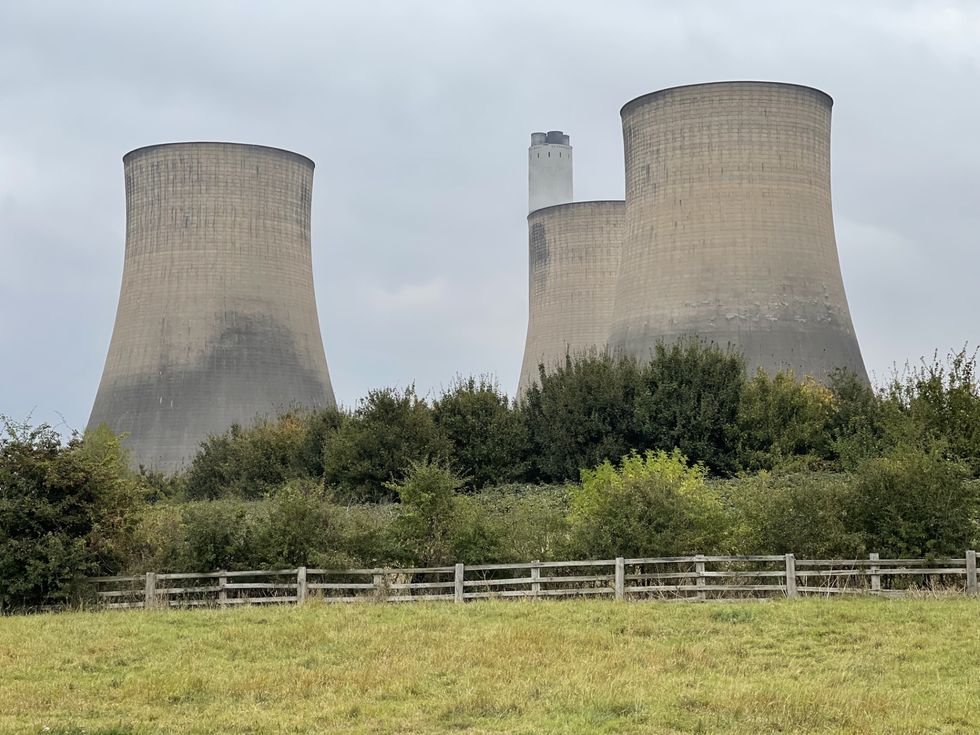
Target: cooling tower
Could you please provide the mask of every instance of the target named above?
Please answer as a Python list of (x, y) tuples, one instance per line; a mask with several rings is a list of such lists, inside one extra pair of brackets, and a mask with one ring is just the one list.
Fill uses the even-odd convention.
[(639, 97), (622, 108), (626, 171), (626, 207), (623, 251), (609, 341), (609, 348), (647, 360), (656, 342), (691, 336), (743, 351), (750, 370), (761, 367), (770, 372), (787, 368), (822, 379), (835, 367), (844, 367), (867, 379), (844, 292), (833, 227), (830, 181), (830, 133), (832, 98), (818, 90), (796, 85), (764, 82), (728, 82), (671, 88)]
[(564, 363), (566, 354), (573, 356), (604, 349), (611, 319), (621, 250), (625, 204), (621, 201), (592, 201), (563, 204), (536, 210), (529, 215), (529, 313), (527, 337), (518, 390), (519, 397), (537, 380), (540, 363), (548, 369)]
[(318, 323), (312, 279), (310, 225), (313, 162), (299, 154), (262, 146), (221, 143), (176, 143), (139, 148), (124, 156), (127, 218), (124, 269), (116, 319), (103, 374), (89, 423), (90, 428), (105, 422), (113, 431), (126, 433), (133, 464), (172, 474), (194, 455), (201, 441), (235, 423), (247, 424), (261, 414), (271, 414), (293, 406), (323, 407), (335, 405)]

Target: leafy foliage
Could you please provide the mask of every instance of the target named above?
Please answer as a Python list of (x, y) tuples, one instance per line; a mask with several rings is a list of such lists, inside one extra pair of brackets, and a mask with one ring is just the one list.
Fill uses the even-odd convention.
[(792, 372), (781, 372), (772, 377), (760, 369), (745, 387), (739, 413), (739, 427), (742, 444), (742, 466), (749, 470), (770, 469), (793, 458), (831, 459), (831, 430), (835, 407), (834, 396), (831, 390), (808, 377), (798, 382)]
[(649, 451), (643, 455), (633, 453), (623, 458), (618, 467), (606, 461), (593, 470), (583, 470), (581, 485), (572, 489), (570, 522), (573, 547), (581, 553), (607, 558), (618, 556), (641, 557), (668, 556), (718, 551), (722, 547), (725, 528), (725, 513), (720, 497), (706, 482), (706, 472), (702, 465), (689, 466), (684, 456), (677, 449), (671, 453)]
[(906, 369), (904, 375), (894, 375), (884, 392), (885, 410), (890, 410), (893, 426), (891, 434), (896, 443), (914, 441), (921, 447), (938, 446), (945, 456), (966, 462), (974, 477), (980, 477), (980, 383), (976, 372), (977, 352), (969, 353), (965, 348), (958, 352), (949, 354), (944, 363), (935, 354), (931, 362), (923, 361), (917, 369)]
[(4, 433), (0, 439), (0, 609), (29, 608), (75, 599), (81, 594), (81, 582), (85, 576), (116, 571), (128, 546), (125, 537), (132, 529), (144, 491), (137, 477), (127, 469), (127, 461), (117, 438), (102, 426), (83, 438), (75, 435), (64, 445), (56, 432), (47, 425), (32, 427), (0, 417)]
[(636, 397), (637, 427), (641, 437), (638, 448), (650, 448), (668, 451), (677, 448), (692, 461), (703, 464), (714, 472), (725, 475), (733, 473), (737, 468), (738, 420), (744, 382), (745, 363), (739, 354), (691, 340), (666, 346), (662, 343), (657, 344), (651, 360), (641, 371), (641, 388)]
[(528, 451), (526, 429), (519, 413), (513, 410), (507, 396), (491, 380), (471, 378), (465, 380), (459, 379), (433, 405), (433, 418), (438, 429), (449, 442), (454, 467), (462, 473), (468, 487), (473, 489), (520, 480), (526, 473)]
[(333, 487), (341, 499), (353, 501), (381, 501), (394, 499), (394, 492), (388, 484), (400, 476), (411, 464), (431, 459), (447, 459), (450, 453), (450, 442), (439, 432), (428, 404), (416, 395), (414, 387), (410, 386), (403, 393), (393, 389), (372, 390), (350, 417), (328, 435), (324, 459), (324, 479), (327, 485)]
[(635, 414), (636, 396), (640, 386), (639, 369), (634, 360), (626, 358), (619, 359), (604, 354), (587, 357), (566, 357), (566, 364), (553, 373), (546, 374), (542, 366), (538, 383), (529, 388), (521, 406), (530, 439), (534, 478), (544, 482), (557, 482), (576, 478), (582, 468), (594, 466), (606, 460), (617, 460), (637, 445), (638, 439)]
[(895, 557), (911, 557), (953, 555), (961, 554), (975, 540), (980, 500), (976, 487), (967, 481), (968, 472), (963, 464), (946, 460), (938, 449), (924, 450), (914, 447), (899, 447), (880, 457), (870, 459), (858, 468), (850, 512), (855, 530), (861, 534), (869, 550)]
[(855, 558), (865, 552), (862, 535), (849, 528), (846, 508), (852, 499), (853, 487), (849, 477), (840, 473), (818, 472), (799, 472), (788, 474), (762, 472), (757, 475), (725, 482), (722, 489), (733, 514), (731, 529), (733, 549), (740, 554), (776, 554), (793, 553), (805, 558)]
[(323, 473), (323, 448), (326, 436), (341, 425), (344, 416), (335, 410), (330, 409), (314, 412), (290, 411), (273, 420), (261, 420), (246, 429), (236, 424), (223, 434), (209, 437), (193, 460), (184, 479), (184, 489), (189, 499), (212, 499), (222, 497), (259, 498), (288, 480), (307, 477), (321, 477)]
[(439, 462), (422, 461), (412, 463), (404, 479), (390, 485), (401, 501), (400, 511), (395, 520), (394, 532), (400, 549), (405, 553), (407, 561), (423, 565), (444, 565), (452, 563), (479, 561), (493, 543), (481, 507), (467, 497), (456, 493), (463, 485), (463, 479)]

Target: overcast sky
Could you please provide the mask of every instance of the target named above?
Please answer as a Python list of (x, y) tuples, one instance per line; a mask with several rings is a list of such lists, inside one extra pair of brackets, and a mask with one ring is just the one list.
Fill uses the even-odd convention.
[(93, 402), (110, 338), (122, 273), (125, 223), (122, 155), (141, 145), (184, 140), (227, 140), (288, 148), (314, 158), (313, 232), (314, 276), (323, 337), (336, 395), (350, 406), (372, 386), (416, 384), (421, 393), (437, 392), (459, 374), (491, 373), (513, 394), (520, 367), (527, 316), (526, 153), (531, 130), (561, 129), (572, 135), (576, 199), (622, 198), (624, 188), (620, 106), (636, 96), (667, 86), (730, 79), (766, 79), (816, 86), (833, 95), (833, 194), (837, 239), (853, 319), (869, 370), (881, 379), (893, 364), (980, 340), (980, 2), (850, 2), (458, 2), (31, 2), (0, 3), (0, 413), (83, 429)]

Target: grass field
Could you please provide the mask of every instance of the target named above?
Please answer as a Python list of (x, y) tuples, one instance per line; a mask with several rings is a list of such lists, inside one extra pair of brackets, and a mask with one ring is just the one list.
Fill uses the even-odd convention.
[(382, 605), (368, 604), (185, 611), (76, 613), (0, 618), (0, 732), (97, 733), (425, 733), (464, 732), (545, 733), (633, 732), (768, 733), (974, 733), (980, 729), (980, 602), (963, 599), (900, 601), (860, 599), (783, 601), (751, 604), (682, 604), (579, 602)]

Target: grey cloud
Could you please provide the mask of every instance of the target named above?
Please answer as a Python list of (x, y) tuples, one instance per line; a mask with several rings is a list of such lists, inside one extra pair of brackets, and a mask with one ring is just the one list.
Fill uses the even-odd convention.
[(338, 399), (350, 405), (371, 386), (415, 382), (422, 393), (447, 385), (457, 373), (494, 372), (508, 391), (516, 387), (526, 322), (526, 148), (531, 130), (559, 128), (571, 132), (576, 158), (576, 198), (616, 198), (623, 194), (622, 146), (618, 110), (630, 98), (662, 87), (717, 79), (762, 78), (816, 85), (834, 96), (833, 180), (838, 239), (851, 310), (870, 370), (883, 376), (891, 364), (979, 339), (976, 286), (980, 268), (976, 171), (980, 169), (980, 50), (980, 10), (972, 2), (744, 2), (652, 3), (627, 0), (607, 3), (565, 2), (197, 3), (36, 2), (0, 4), (0, 381), (0, 412), (84, 425), (94, 397), (112, 326), (122, 267), (124, 221), (121, 155), (133, 147), (170, 140), (212, 139), (262, 143), (297, 150), (317, 161), (313, 208), (314, 268), (324, 342)]

